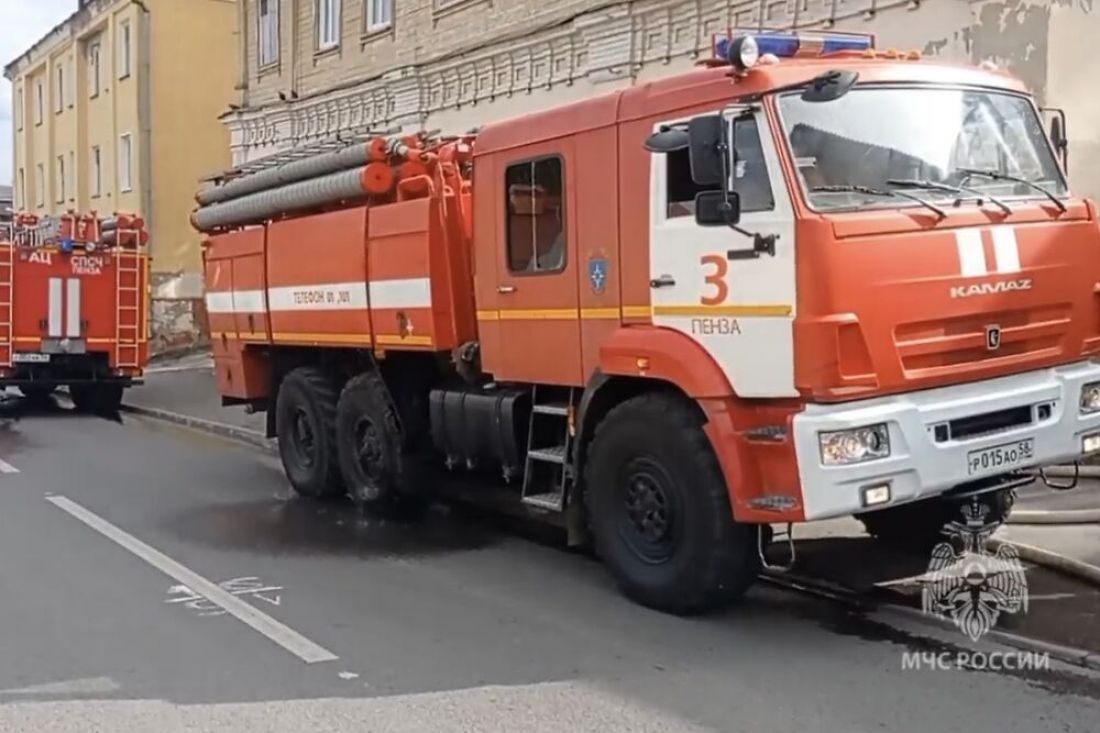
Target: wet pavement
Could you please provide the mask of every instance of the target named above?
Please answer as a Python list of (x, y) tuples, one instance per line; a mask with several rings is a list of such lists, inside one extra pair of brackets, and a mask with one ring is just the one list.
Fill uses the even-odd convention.
[[(812, 597), (759, 585), (733, 610), (701, 618), (679, 619), (639, 608), (620, 597), (597, 561), (459, 510), (435, 510), (416, 522), (364, 518), (342, 502), (312, 503), (291, 498), (276, 459), (217, 438), (127, 415), (106, 419), (72, 414), (62, 406), (38, 412), (0, 405), (0, 458), (18, 472), (0, 474), (0, 589), (0, 730), (474, 730), (667, 731), (1093, 730), (1100, 715), (1100, 677), (1072, 667), (1024, 671), (905, 670), (904, 653), (1004, 648), (983, 640), (976, 646), (956, 631), (916, 628)], [(224, 595), (263, 615), (254, 625), (200, 598), (180, 577), (183, 568)], [(876, 552), (863, 540), (843, 544), (844, 562), (865, 568)], [(310, 664), (295, 653), (307, 641), (330, 655)]]

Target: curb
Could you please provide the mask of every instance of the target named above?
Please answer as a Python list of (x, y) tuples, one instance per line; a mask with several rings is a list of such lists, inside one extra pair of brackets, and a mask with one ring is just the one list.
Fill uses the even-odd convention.
[[(998, 629), (991, 629), (982, 637), (1018, 649), (1048, 655), (1052, 658), (1064, 663), (1087, 669), (1100, 671), (1100, 654), (1082, 648), (1065, 646), (1039, 640)], [(919, 609), (893, 604), (880, 606), (879, 611), (900, 616), (927, 626), (932, 626), (942, 629), (956, 629), (955, 625), (948, 620), (926, 614)]]
[(129, 404), (124, 404), (119, 408), (124, 412), (153, 418), (179, 425), (210, 434), (231, 439), (274, 455), (278, 454), (276, 441), (268, 438), (258, 431), (181, 414), (157, 408), (152, 408)]

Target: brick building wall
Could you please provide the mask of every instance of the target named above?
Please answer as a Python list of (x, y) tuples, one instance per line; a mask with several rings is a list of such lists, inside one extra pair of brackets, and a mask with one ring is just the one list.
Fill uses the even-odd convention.
[[(925, 54), (972, 62), (991, 61), (1009, 68), (1027, 83), (1041, 104), (1065, 107), (1070, 114), (1072, 181), (1077, 190), (1100, 195), (1100, 127), (1100, 103), (1093, 104), (1089, 77), (1078, 60), (1088, 56), (1089, 37), (1100, 28), (1100, 14), (1093, 12), (1093, 0), (558, 0), (391, 0), (391, 23), (372, 29), (368, 10), (380, 0), (340, 0), (339, 44), (329, 49), (318, 48), (318, 13), (330, 0), (241, 0), (241, 108), (223, 117), (231, 133), (233, 159), (237, 165), (295, 145), (355, 132), (421, 128), (460, 132), (484, 123), (688, 69), (709, 50), (712, 35), (728, 28), (799, 28), (875, 32), (880, 47), (922, 50)], [(278, 61), (260, 66), (261, 10), (278, 9)]]

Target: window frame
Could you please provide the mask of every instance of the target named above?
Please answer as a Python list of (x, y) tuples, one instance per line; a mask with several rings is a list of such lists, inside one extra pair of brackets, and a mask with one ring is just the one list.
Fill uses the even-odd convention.
[(54, 110), (55, 114), (59, 114), (63, 112), (65, 107), (65, 96), (66, 92), (65, 77), (65, 68), (64, 63), (55, 64), (56, 71), (55, 75), (56, 93), (56, 97)]
[(125, 19), (120, 21), (116, 30), (116, 39), (119, 68), (119, 80), (123, 80), (131, 76), (132, 70), (132, 25), (130, 19)]
[(93, 145), (91, 148), (91, 159), (92, 189), (90, 194), (90, 198), (99, 198), (102, 194), (102, 149), (100, 145)]
[(16, 189), (13, 202), (17, 210), (25, 210), (28, 208), (27, 203), (25, 167), (18, 167), (17, 174)]
[[(119, 145), (117, 153), (117, 163), (118, 185), (119, 193), (128, 193), (133, 191), (133, 146), (132, 133), (124, 133), (119, 136)], [(126, 153), (126, 167), (123, 166), (123, 153), (124, 149)]]
[(71, 188), (68, 192), (68, 201), (73, 202), (76, 200), (76, 195), (78, 188), (78, 180), (76, 172), (76, 168), (75, 151), (69, 150), (67, 159), (69, 172), (69, 176), (72, 180), (72, 184)]
[(45, 186), (45, 172), (43, 163), (36, 163), (36, 208), (44, 208), (46, 195)]
[(55, 203), (60, 204), (64, 204), (67, 192), (66, 169), (65, 154), (57, 155), (56, 161), (57, 185), (56, 199)]
[(35, 88), (36, 97), (35, 102), (35, 125), (38, 126), (42, 125), (44, 120), (44, 82), (40, 79), (36, 81)]
[[(375, 33), (391, 29), (394, 24), (395, 4), (395, 0), (364, 0), (363, 16), (364, 18), (364, 31), (368, 34)], [(388, 8), (388, 19), (384, 21), (379, 21), (375, 18), (376, 6), (379, 2)]]
[[(342, 0), (315, 0), (314, 24), (315, 28), (315, 46), (317, 53), (324, 53), (340, 48), (342, 40)], [(325, 32), (331, 29), (335, 33), (333, 38), (326, 40)], [(325, 13), (326, 8), (330, 10), (330, 14)], [(322, 20), (327, 20), (327, 23), (322, 23)]]
[[(262, 9), (262, 4), (265, 0), (257, 0), (257, 68), (262, 70), (277, 66), (281, 61), (281, 0), (266, 0), (268, 11), (265, 15)], [(264, 54), (266, 45), (273, 45), (273, 58), (267, 59)], [(272, 36), (270, 44), (265, 44), (265, 28), (271, 27)], [(273, 23), (270, 19), (271, 16), (275, 17)]]
[[(503, 257), (505, 270), (510, 276), (520, 277), (558, 275), (563, 273), (569, 268), (569, 209), (567, 201), (566, 161), (564, 153), (555, 152), (507, 161), (503, 166), (504, 186), (504, 207), (503, 211), (504, 225), (504, 246), (501, 253)], [(514, 270), (511, 265), (511, 231), (509, 221), (508, 173), (512, 168), (522, 165), (534, 165), (545, 160), (557, 160), (560, 166), (562, 223), (563, 242), (562, 261), (559, 267), (554, 269)], [(532, 256), (537, 261), (537, 254), (532, 241)]]
[(98, 35), (97, 37), (87, 42), (86, 60), (89, 71), (89, 98), (96, 98), (101, 94), (102, 81), (101, 77), (102, 43), (101, 39)]
[(14, 99), (14, 111), (16, 130), (18, 133), (24, 129), (24, 86), (22, 84), (15, 88)]

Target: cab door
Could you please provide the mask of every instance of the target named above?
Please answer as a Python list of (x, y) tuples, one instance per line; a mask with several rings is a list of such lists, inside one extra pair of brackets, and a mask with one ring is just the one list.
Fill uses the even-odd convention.
[[(764, 110), (756, 105), (727, 108), (723, 113), (736, 151), (736, 162), (731, 168), (730, 188), (739, 194), (741, 206), (740, 230), (775, 238), (774, 254), (754, 252), (753, 239), (726, 226), (700, 226), (694, 218), (694, 198), (703, 189), (692, 181), (688, 150), (651, 155), (650, 281), (654, 324), (680, 331), (700, 344), (724, 371), (737, 395), (745, 397), (797, 397), (794, 380), (793, 325), (796, 304), (795, 265), (795, 223), (792, 203), (784, 182), (776, 147)], [(654, 129), (663, 125), (687, 122), (678, 119), (661, 121)]]
[(572, 385), (583, 383), (582, 372), (576, 229), (571, 141), (558, 141), (527, 150), (501, 163), (497, 175), (503, 176), (504, 194), (499, 203), (496, 301), (499, 324), (499, 350), (495, 375), (499, 380)]

